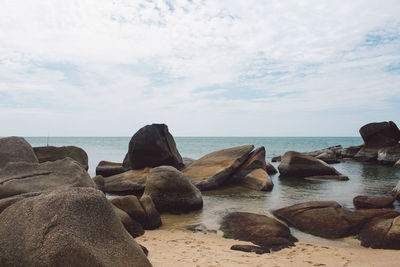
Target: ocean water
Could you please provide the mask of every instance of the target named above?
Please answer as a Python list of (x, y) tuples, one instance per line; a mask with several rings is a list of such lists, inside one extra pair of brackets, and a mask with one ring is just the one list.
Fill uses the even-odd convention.
[[(317, 200), (336, 200), (346, 208), (353, 209), (352, 199), (358, 195), (382, 196), (390, 194), (391, 189), (396, 185), (400, 178), (400, 170), (391, 167), (357, 163), (344, 162), (333, 165), (338, 171), (349, 177), (350, 181), (330, 181), (324, 182), (284, 179), (280, 178), (278, 174), (271, 176), (275, 186), (271, 192), (260, 192), (236, 186), (227, 187), (219, 190), (203, 192), (204, 207), (202, 210), (183, 215), (163, 215), (163, 220), (166, 227), (185, 227), (191, 225), (202, 224), (209, 229), (218, 229), (220, 220), (225, 213), (233, 211), (245, 211), (268, 214), (274, 209), (306, 201)], [(175, 137), (178, 149), (183, 157), (199, 158), (208, 153), (225, 148), (248, 144), (252, 144), (256, 147), (265, 146), (267, 153), (267, 160), (276, 155), (292, 150), (303, 152), (316, 150), (340, 144), (344, 147), (362, 144), (362, 139), (358, 137)], [(27, 141), (33, 146), (44, 146), (48, 144), (56, 146), (73, 145), (81, 147), (89, 154), (89, 173), (94, 177), (94, 171), (99, 161), (104, 160), (122, 162), (128, 148), (130, 137), (26, 137)], [(301, 241), (307, 241), (328, 244), (341, 242), (314, 237), (292, 229), (296, 237)], [(400, 212), (400, 204), (396, 201), (394, 208)], [(276, 168), (280, 163), (272, 163)]]

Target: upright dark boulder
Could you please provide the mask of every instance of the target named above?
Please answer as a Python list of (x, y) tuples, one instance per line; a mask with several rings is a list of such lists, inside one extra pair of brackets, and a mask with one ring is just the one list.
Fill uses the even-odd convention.
[(400, 131), (397, 126), (392, 120), (388, 122), (380, 122), (370, 123), (365, 125), (361, 127), (359, 131), (364, 141), (366, 147), (372, 147), (376, 148), (378, 147), (393, 146), (397, 144), (400, 140)]
[(21, 162), (34, 163), (38, 163), (38, 160), (31, 146), (24, 138), (20, 137), (16, 137), (12, 137), (0, 138), (0, 169), (6, 166), (7, 163), (12, 162)]
[(169, 165), (179, 169), (183, 167), (183, 163), (182, 158), (177, 149), (173, 136), (169, 133), (167, 124), (154, 124), (145, 126), (135, 133), (130, 141), (128, 155), (131, 169), (141, 169), (147, 167), (155, 167), (163, 165)]
[(64, 146), (60, 147), (48, 146), (41, 147), (33, 147), (34, 151), (40, 163), (44, 163), (43, 162), (60, 160), (68, 157), (76, 161), (87, 171), (89, 167), (88, 164), (88, 157), (86, 152), (81, 148), (74, 146)]

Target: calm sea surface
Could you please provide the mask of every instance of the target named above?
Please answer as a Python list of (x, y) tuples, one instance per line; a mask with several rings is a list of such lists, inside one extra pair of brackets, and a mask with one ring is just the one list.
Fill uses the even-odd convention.
[[(339, 181), (321, 182), (297, 180), (296, 181), (279, 178), (279, 174), (271, 176), (275, 186), (272, 192), (261, 192), (250, 190), (240, 187), (231, 187), (214, 191), (203, 192), (204, 208), (200, 211), (180, 216), (170, 215), (163, 216), (164, 223), (171, 227), (183, 227), (200, 223), (211, 229), (218, 229), (220, 217), (231, 211), (245, 211), (261, 213), (267, 213), (274, 209), (301, 202), (313, 200), (334, 200), (346, 207), (353, 208), (352, 199), (357, 195), (363, 194), (373, 196), (388, 195), (400, 178), (400, 169), (382, 166), (354, 163), (339, 163), (333, 165), (338, 171), (349, 177), (349, 181)], [(262, 146), (266, 148), (268, 161), (273, 155), (282, 154), (286, 151), (291, 150), (302, 152), (320, 149), (340, 144), (344, 147), (362, 144), (362, 139), (358, 137), (175, 137), (178, 149), (183, 157), (198, 158), (210, 152), (225, 148), (253, 143), (255, 147)], [(100, 160), (122, 162), (128, 148), (130, 137), (53, 137), (49, 138), (43, 137), (26, 137), (27, 141), (33, 146), (43, 146), (47, 144), (57, 146), (74, 145), (83, 148), (89, 156), (89, 172), (93, 177), (95, 168)], [(312, 241), (322, 243), (332, 242), (305, 234), (294, 230), (294, 234), (302, 241)], [(395, 209), (400, 211), (400, 207), (397, 201)], [(272, 163), (277, 167), (278, 163)]]

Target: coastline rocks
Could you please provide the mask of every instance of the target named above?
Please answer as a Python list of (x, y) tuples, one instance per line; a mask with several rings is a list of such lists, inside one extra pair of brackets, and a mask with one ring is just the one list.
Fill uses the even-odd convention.
[(7, 163), (12, 162), (19, 162), (38, 163), (38, 160), (31, 146), (25, 139), (21, 137), (17, 137), (13, 136), (13, 137), (0, 138), (0, 169), (5, 167)]
[(224, 233), (224, 237), (227, 238), (236, 239), (244, 241), (249, 241), (265, 249), (279, 250), (288, 247), (293, 246), (297, 239), (290, 234), (289, 228), (275, 219), (268, 216), (245, 212), (232, 212), (223, 217), (220, 228)]
[(353, 201), (354, 206), (358, 209), (371, 209), (388, 208), (393, 207), (393, 203), (395, 199), (392, 197), (373, 197), (363, 196), (359, 195), (354, 198)]
[(281, 156), (279, 155), (280, 156), (276, 156), (272, 157), (271, 162), (280, 162), (281, 160)]
[(107, 177), (115, 175), (128, 171), (129, 169), (125, 167), (120, 163), (111, 162), (107, 161), (100, 161), (96, 168), (96, 175), (100, 175), (104, 177)]
[(365, 225), (361, 232), (360, 231), (359, 237), (362, 246), (375, 248), (382, 249), (400, 249), (400, 216), (393, 218), (378, 218), (373, 220), (369, 223)]
[(267, 174), (272, 175), (278, 173), (278, 171), (276, 169), (270, 162), (266, 161), (266, 170)]
[(398, 168), (400, 168), (400, 158), (393, 166), (393, 167)]
[(47, 146), (41, 147), (34, 147), (33, 149), (40, 164), (44, 162), (60, 160), (68, 157), (76, 161), (86, 170), (89, 168), (88, 163), (88, 157), (86, 152), (81, 148), (74, 146), (65, 146), (61, 147)]
[(303, 153), (303, 154), (311, 156), (321, 160), (329, 164), (335, 163), (339, 163), (338, 158), (341, 157), (341, 153), (343, 149), (341, 145), (336, 145), (338, 146), (334, 146), (319, 150), (316, 151)]
[(341, 157), (344, 158), (354, 158), (354, 157), (359, 151), (362, 147), (363, 146), (353, 146), (345, 148), (341, 151)]
[(52, 162), (38, 163), (15, 162), (7, 164), (5, 168), (0, 169), (0, 198), (3, 198), (24, 193), (60, 189), (74, 187), (89, 187), (96, 188), (94, 183), (86, 171), (75, 161), (69, 158), (65, 158), (65, 159)]
[(252, 189), (260, 191), (270, 191), (273, 189), (274, 185), (271, 178), (269, 176), (266, 171), (260, 168), (255, 170), (254, 170), (247, 174), (240, 182), (241, 185), (246, 187)]
[(365, 162), (375, 162), (377, 161), (378, 153), (378, 149), (376, 148), (372, 148), (362, 147), (353, 158), (358, 161)]
[(147, 216), (140, 202), (136, 196), (132, 196), (128, 195), (130, 196), (117, 197), (110, 200), (110, 201), (113, 205), (127, 213), (131, 218), (139, 223), (143, 226), (146, 226)]
[(147, 195), (143, 195), (140, 199), (140, 202), (146, 214), (147, 219), (145, 224), (144, 229), (148, 230), (152, 230), (157, 228), (161, 226), (162, 224), (161, 217), (154, 204), (151, 197)]
[(329, 164), (338, 163), (339, 163), (338, 159), (337, 158), (336, 153), (332, 151), (327, 151), (322, 153), (317, 156), (316, 157), (316, 158), (325, 162)]
[(96, 184), (97, 182), (100, 188), (101, 185), (102, 191), (119, 195), (130, 194), (140, 196), (143, 194), (145, 188), (146, 178), (150, 170), (151, 169), (147, 168), (142, 170), (134, 170), (128, 171), (108, 177), (104, 177), (103, 180), (99, 179), (96, 179)]
[(196, 187), (202, 191), (216, 189), (226, 182), (248, 158), (250, 153), (255, 147), (251, 145), (245, 145), (216, 151), (206, 155), (199, 159), (194, 161), (190, 166), (183, 170), (183, 173), (192, 181), (196, 183)]
[(377, 155), (377, 157), (378, 163), (388, 165), (392, 165), (396, 163), (396, 162), (400, 160), (400, 144), (394, 146), (382, 148), (378, 150)]
[(400, 179), (396, 186), (392, 189), (392, 193), (391, 191), (393, 197), (398, 200), (400, 201)]
[(158, 212), (167, 212), (177, 214), (184, 213), (200, 209), (203, 207), (203, 201), (201, 193), (187, 178), (183, 173), (171, 166), (161, 166), (155, 168), (150, 171), (147, 177), (144, 195), (147, 195), (151, 197)]
[(132, 219), (126, 212), (122, 210), (115, 206), (116, 205), (111, 204), (112, 207), (115, 213), (120, 219), (124, 227), (130, 235), (134, 238), (138, 237), (144, 234), (144, 230), (141, 224)]
[(281, 176), (283, 177), (302, 178), (310, 176), (333, 175), (342, 175), (326, 163), (320, 160), (308, 155), (293, 151), (287, 151), (282, 157), (281, 163), (278, 167)]
[(147, 125), (137, 131), (130, 140), (128, 155), (131, 169), (141, 169), (147, 167), (155, 167), (163, 165), (169, 165), (179, 169), (183, 167), (183, 163), (182, 158), (177, 149), (173, 136), (169, 133), (167, 124), (153, 124), (151, 125)]
[(17, 202), (10, 206), (0, 214), (0, 262), (2, 266), (119, 266), (151, 266), (141, 248), (127, 232), (116, 215), (103, 193), (93, 188), (75, 188), (71, 189), (47, 192), (37, 196), (24, 199)]
[(370, 123), (363, 126), (359, 129), (360, 134), (364, 141), (366, 147), (371, 147), (378, 148), (382, 147), (393, 146), (397, 144), (400, 140), (400, 131), (397, 126), (392, 120), (388, 122), (380, 122)]

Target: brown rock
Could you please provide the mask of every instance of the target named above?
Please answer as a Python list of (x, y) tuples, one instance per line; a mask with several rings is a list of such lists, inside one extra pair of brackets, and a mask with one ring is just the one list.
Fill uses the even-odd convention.
[(344, 148), (341, 153), (341, 157), (344, 158), (353, 158), (358, 152), (361, 148), (363, 146), (352, 146), (350, 147)]
[(396, 199), (400, 201), (400, 181), (399, 181), (396, 186), (392, 189), (392, 196)]
[(396, 162), (400, 160), (400, 144), (397, 145), (389, 147), (385, 147), (378, 150), (377, 155), (377, 157), (378, 163), (388, 165), (392, 165), (396, 163)]
[(20, 137), (7, 137), (5, 138), (0, 138), (0, 169), (5, 167), (7, 163), (12, 162), (21, 162), (34, 163), (38, 163), (38, 160), (31, 146), (24, 138)]
[(248, 188), (261, 191), (270, 191), (272, 190), (274, 185), (271, 178), (269, 176), (264, 169), (256, 169), (247, 174), (240, 182), (240, 184)]
[(113, 209), (116, 214), (120, 219), (123, 225), (127, 231), (131, 236), (135, 238), (140, 236), (144, 234), (144, 230), (141, 224), (138, 222), (134, 220), (124, 211), (120, 209), (111, 203), (111, 205)]
[(100, 161), (100, 162), (96, 168), (96, 175), (100, 175), (104, 177), (107, 177), (115, 175), (128, 171), (129, 169), (125, 167), (123, 167), (121, 163), (118, 163), (106, 161)]
[(43, 162), (60, 160), (68, 157), (74, 160), (80, 164), (86, 171), (89, 168), (88, 163), (88, 157), (86, 152), (81, 148), (74, 146), (64, 146), (60, 147), (48, 146), (42, 147), (34, 147), (33, 149), (40, 163), (44, 163)]
[(131, 195), (127, 196), (113, 198), (109, 201), (120, 209), (124, 211), (134, 220), (138, 222), (143, 226), (145, 226), (147, 221), (147, 216), (140, 202), (136, 196), (132, 196)]
[(356, 196), (353, 200), (354, 206), (358, 209), (371, 209), (388, 208), (393, 207), (393, 203), (395, 199), (392, 197), (372, 197), (364, 196), (358, 195), (360, 196)]
[(270, 253), (270, 251), (269, 249), (258, 246), (250, 245), (233, 245), (232, 247), (231, 245), (231, 250), (236, 250), (246, 252), (253, 252), (257, 254), (261, 254)]
[(378, 218), (373, 220), (364, 226), (362, 230), (359, 235), (359, 239), (361, 240), (361, 245), (367, 247), (377, 248), (382, 249), (400, 249), (400, 216), (393, 218)]
[(375, 162), (377, 161), (378, 153), (379, 148), (362, 147), (353, 158), (358, 161), (365, 162)]
[(144, 229), (149, 230), (155, 229), (161, 226), (162, 224), (161, 218), (159, 213), (156, 208), (150, 196), (146, 195), (144, 195), (140, 198), (140, 202), (146, 214), (147, 218), (147, 219)]
[(398, 168), (400, 168), (400, 160), (398, 160), (393, 166), (393, 167)]

